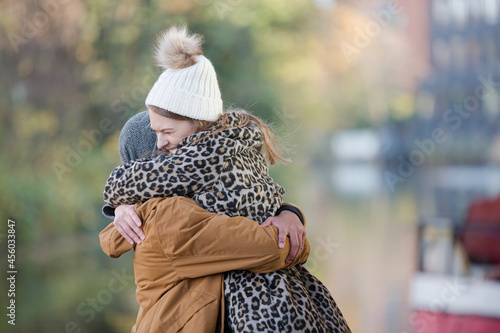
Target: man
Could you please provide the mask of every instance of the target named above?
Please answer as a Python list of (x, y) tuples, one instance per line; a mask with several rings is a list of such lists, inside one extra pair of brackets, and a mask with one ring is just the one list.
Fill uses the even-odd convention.
[[(289, 268), (306, 261), (310, 248), (307, 239), (303, 250), (297, 259), (288, 265), (285, 261), (291, 246), (288, 240), (283, 248), (278, 248), (278, 231), (275, 226), (261, 227), (258, 223), (243, 217), (231, 217), (208, 212), (192, 200), (184, 197), (150, 199), (144, 203), (136, 204), (135, 209), (139, 217), (143, 222), (143, 230), (146, 236), (142, 244), (135, 246), (134, 262), (135, 279), (137, 287), (136, 295), (140, 308), (136, 324), (131, 332), (215, 332), (222, 329), (224, 322), (219, 319), (224, 317), (223, 272), (234, 270), (250, 270), (257, 273), (268, 273), (284, 268)], [(112, 223), (99, 234), (102, 250), (111, 257), (116, 258), (134, 247), (122, 237)]]

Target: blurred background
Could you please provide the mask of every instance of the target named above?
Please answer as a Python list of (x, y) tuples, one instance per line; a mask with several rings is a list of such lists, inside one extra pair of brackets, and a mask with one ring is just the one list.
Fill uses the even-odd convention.
[[(135, 300), (131, 254), (114, 261), (105, 256), (99, 248), (98, 234), (110, 221), (101, 215), (102, 191), (109, 173), (120, 164), (117, 147), (119, 133), (128, 118), (144, 109), (144, 99), (161, 71), (154, 64), (151, 53), (155, 35), (172, 24), (186, 23), (192, 31), (205, 35), (204, 53), (214, 63), (225, 103), (245, 108), (273, 123), (277, 132), (292, 149), (293, 164), (272, 168), (272, 176), (287, 189), (286, 201), (297, 203), (306, 213), (308, 237), (312, 248), (307, 267), (328, 286), (354, 332), (498, 332), (499, 304), (499, 214), (493, 212), (500, 204), (496, 200), (500, 187), (500, 0), (253, 0), (121, 0), (2, 0), (0, 7), (0, 214), (2, 221), (0, 236), (2, 308), (8, 314), (7, 248), (8, 218), (16, 223), (16, 326), (8, 325), (5, 313), (0, 323), (2, 332), (129, 332), (139, 309)], [(472, 319), (450, 327), (454, 317)], [(472, 210), (480, 204), (488, 218)], [(475, 329), (472, 321), (493, 325)]]

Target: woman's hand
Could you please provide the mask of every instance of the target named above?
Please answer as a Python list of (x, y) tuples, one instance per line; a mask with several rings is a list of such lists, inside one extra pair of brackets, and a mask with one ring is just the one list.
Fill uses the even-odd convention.
[(142, 223), (134, 208), (134, 205), (118, 205), (115, 210), (115, 218), (113, 223), (115, 227), (118, 231), (129, 243), (133, 245), (134, 243), (141, 244), (141, 240), (145, 240), (145, 236), (143, 231), (141, 228)]
[(279, 215), (267, 218), (260, 226), (266, 227), (270, 225), (273, 225), (277, 227), (279, 232), (279, 247), (282, 248), (285, 246), (286, 237), (289, 236), (291, 245), (289, 254), (286, 260), (288, 264), (296, 260), (302, 252), (304, 246), (306, 234), (305, 228), (296, 214), (287, 210), (283, 210)]

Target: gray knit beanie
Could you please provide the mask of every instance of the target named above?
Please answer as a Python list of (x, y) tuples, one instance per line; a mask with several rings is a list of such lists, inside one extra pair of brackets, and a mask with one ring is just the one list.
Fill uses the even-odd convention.
[[(144, 111), (135, 115), (127, 121), (122, 130), (119, 137), (119, 153), (122, 164), (124, 164), (146, 157), (150, 156), (152, 152), (157, 151), (156, 140), (156, 134), (150, 127), (150, 120), (148, 111)], [(115, 208), (105, 204), (102, 209), (102, 213), (109, 218), (115, 218)]]
[(122, 164), (124, 164), (146, 157), (154, 151), (157, 151), (156, 140), (156, 134), (150, 127), (150, 120), (148, 111), (144, 111), (135, 115), (127, 121), (122, 130), (119, 137), (119, 153)]

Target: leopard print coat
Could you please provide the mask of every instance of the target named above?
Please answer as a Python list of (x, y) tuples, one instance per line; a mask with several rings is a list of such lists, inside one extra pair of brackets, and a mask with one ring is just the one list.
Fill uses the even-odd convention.
[[(243, 127), (239, 126), (241, 119), (240, 112), (232, 112), (228, 114), (227, 129), (214, 133), (222, 124), (217, 123), (207, 131), (196, 133), (186, 138), (168, 155), (163, 155), (126, 164), (115, 169), (111, 174), (105, 187), (104, 200), (108, 205), (133, 204), (154, 197), (176, 196), (180, 195), (192, 198), (208, 211), (231, 216), (244, 216), (261, 223), (269, 216), (273, 216), (281, 204), (284, 191), (269, 175), (266, 162), (260, 151), (263, 144), (263, 134), (255, 123)], [(224, 284), (228, 332), (350, 332), (346, 322), (326, 287), (302, 266), (297, 266), (292, 269), (263, 274), (246, 271), (233, 271), (225, 273)]]
[(215, 137), (209, 134), (219, 128), (220, 124), (216, 124), (210, 130), (196, 133), (182, 140), (174, 151), (168, 155), (159, 155), (152, 159), (128, 163), (115, 169), (108, 179), (104, 192), (104, 200), (108, 205), (133, 204), (153, 197), (184, 196), (190, 197), (211, 212), (233, 216), (244, 216), (260, 222), (273, 215), (282, 203), (284, 189), (275, 183), (269, 175), (268, 168), (260, 151), (263, 144), (263, 136), (259, 128), (254, 124), (247, 127), (237, 127), (240, 120), (239, 113), (235, 112), (229, 115), (227, 122), (228, 128), (218, 133)]

